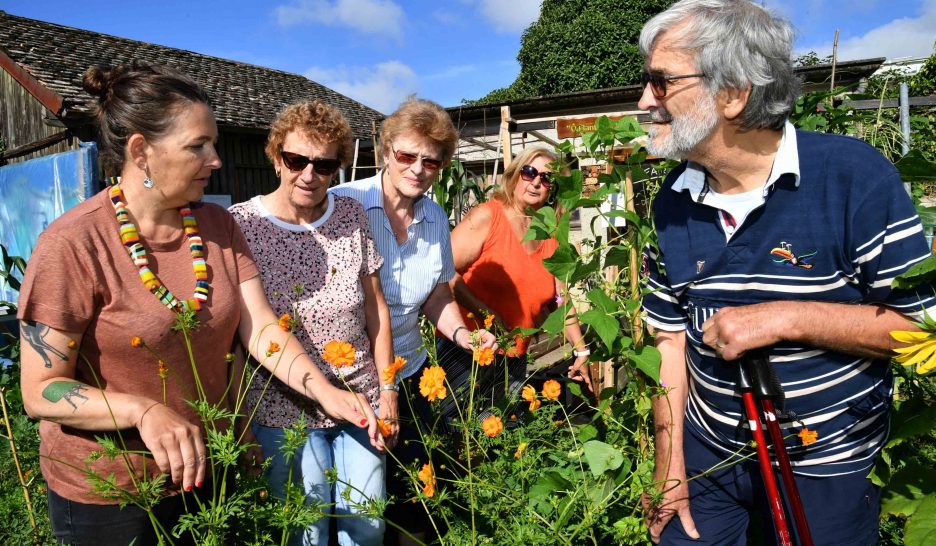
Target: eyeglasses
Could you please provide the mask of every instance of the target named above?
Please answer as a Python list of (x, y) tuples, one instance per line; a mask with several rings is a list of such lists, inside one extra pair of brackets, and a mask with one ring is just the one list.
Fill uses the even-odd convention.
[(301, 172), (310, 164), (312, 164), (314, 173), (324, 176), (331, 176), (340, 168), (341, 164), (340, 160), (331, 158), (317, 158), (313, 159), (303, 155), (285, 151), (281, 148), (280, 153), (283, 163), (291, 172)]
[(657, 99), (661, 99), (665, 97), (667, 92), (667, 83), (671, 81), (688, 78), (704, 78), (707, 76), (703, 73), (698, 73), (682, 75), (666, 76), (659, 72), (643, 71), (640, 76), (640, 84), (643, 89), (649, 84), (652, 93)]
[(419, 155), (413, 153), (394, 150), (391, 148), (396, 161), (404, 165), (412, 165), (421, 159), (423, 168), (429, 171), (434, 171), (438, 170), (442, 167), (443, 161), (439, 159), (432, 158), (424, 156), (420, 157)]
[(539, 175), (540, 182), (544, 187), (549, 188), (553, 181), (553, 172), (541, 172), (531, 165), (523, 165), (519, 171), (520, 177), (527, 182), (532, 182)]

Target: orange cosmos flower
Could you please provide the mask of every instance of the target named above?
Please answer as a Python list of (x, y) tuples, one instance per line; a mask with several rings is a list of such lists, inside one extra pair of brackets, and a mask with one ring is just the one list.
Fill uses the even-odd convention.
[(281, 349), (279, 344), (271, 341), (266, 352), (266, 356), (269, 357), (276, 353), (280, 351)]
[(143, 347), (145, 344), (142, 338), (138, 336), (134, 336), (133, 338), (132, 336), (130, 343), (132, 347), (137, 348)]
[(525, 442), (521, 442), (518, 447), (514, 455), (515, 457), (519, 459), (526, 448), (527, 447), (527, 443)]
[(531, 385), (525, 385), (521, 392), (522, 399), (529, 402), (536, 400), (536, 393), (535, 388)]
[(801, 439), (803, 445), (808, 445), (816, 442), (818, 437), (818, 431), (814, 430), (809, 430), (808, 427), (804, 427), (798, 434)]
[(278, 320), (278, 324), (281, 329), (285, 331), (290, 331), (292, 327), (292, 321), (290, 316), (288, 313), (284, 313), (284, 314), (280, 316)]
[(389, 437), (392, 431), (390, 424), (385, 421), (381, 419), (378, 419), (378, 427), (380, 432), (383, 437)]
[(492, 327), (494, 319), (494, 315), (493, 314), (489, 314), (485, 316), (484, 321), (484, 325), (486, 329), (490, 329)]
[(436, 478), (431, 463), (426, 463), (418, 473), (418, 477), (424, 484), (423, 493), (428, 497), (432, 497), (434, 494), (436, 482)]
[(546, 400), (558, 400), (561, 393), (561, 386), (558, 381), (554, 380), (548, 380), (543, 384), (542, 394)]
[(420, 392), (427, 400), (431, 402), (437, 399), (444, 399), (447, 395), (447, 393), (444, 381), (446, 373), (438, 364), (424, 369), (419, 382), (419, 386)]
[(482, 421), (482, 428), (485, 434), (490, 437), (495, 437), (503, 431), (503, 423), (499, 416), (492, 415)]
[(530, 402), (529, 409), (530, 412), (534, 411), (540, 407), (541, 405), (541, 401), (537, 399), (535, 399)]
[(494, 358), (494, 352), (492, 348), (485, 348), (481, 349), (475, 349), (473, 357), (476, 362), (478, 362), (479, 366), (485, 366), (489, 365), (493, 362)]
[(339, 368), (345, 366), (350, 366), (354, 363), (356, 352), (354, 348), (349, 342), (345, 341), (333, 340), (325, 344), (324, 349), (323, 359), (328, 362)]
[(404, 357), (397, 356), (389, 366), (383, 370), (382, 376), (385, 383), (390, 384), (394, 382), (397, 373), (404, 367), (407, 361)]

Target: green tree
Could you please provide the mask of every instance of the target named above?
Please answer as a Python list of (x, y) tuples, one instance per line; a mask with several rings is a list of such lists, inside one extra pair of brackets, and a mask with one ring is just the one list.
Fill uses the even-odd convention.
[(643, 63), (638, 51), (637, 41), (642, 27), (646, 21), (672, 4), (674, 0), (543, 0), (540, 18), (524, 31), (517, 59), (522, 67), (518, 78), (508, 87), (496, 89), (481, 99), (469, 102), (480, 104), (562, 93), (622, 86), (637, 83)]

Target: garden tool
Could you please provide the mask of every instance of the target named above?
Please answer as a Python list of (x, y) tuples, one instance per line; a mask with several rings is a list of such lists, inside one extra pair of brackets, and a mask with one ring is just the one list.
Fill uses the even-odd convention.
[[(784, 396), (782, 388), (765, 350), (756, 350), (748, 353), (742, 358), (738, 368), (738, 382), (750, 428), (755, 441), (760, 469), (766, 490), (776, 533), (781, 546), (793, 546), (782, 501), (773, 470), (760, 418), (761, 412), (769, 433), (787, 497), (802, 546), (813, 546), (808, 524), (779, 425), (777, 407), (783, 410)], [(755, 401), (760, 403), (760, 413)]]

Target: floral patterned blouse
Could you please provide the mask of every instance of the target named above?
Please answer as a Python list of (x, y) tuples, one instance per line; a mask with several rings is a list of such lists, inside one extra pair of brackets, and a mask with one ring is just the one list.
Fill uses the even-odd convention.
[[(315, 223), (298, 225), (285, 222), (272, 215), (258, 198), (232, 206), (230, 210), (243, 232), (256, 261), (268, 299), (277, 316), (289, 313), (296, 321), (295, 336), (332, 384), (340, 388), (347, 388), (337, 374), (341, 374), (351, 389), (366, 396), (372, 406), (377, 409), (379, 390), (378, 377), (366, 328), (362, 278), (379, 270), (382, 260), (374, 244), (367, 218), (361, 205), (354, 199), (329, 195), (326, 212)], [(308, 428), (328, 428), (336, 425), (316, 404), (279, 381), (263, 368), (259, 368), (248, 388), (246, 400), (248, 409), (258, 406), (255, 418), (258, 424), (271, 427), (293, 426), (303, 412)], [(332, 340), (349, 341), (356, 351), (354, 364), (338, 369), (322, 359), (325, 344)], [(250, 347), (251, 353), (263, 359), (264, 348)], [(251, 373), (257, 366), (247, 366)]]

